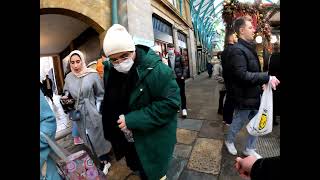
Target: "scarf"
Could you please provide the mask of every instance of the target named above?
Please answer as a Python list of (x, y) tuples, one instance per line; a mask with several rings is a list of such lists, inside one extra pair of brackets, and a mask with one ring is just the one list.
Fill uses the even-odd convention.
[(70, 64), (70, 66), (71, 72), (76, 76), (79, 78), (80, 78), (87, 75), (87, 74), (95, 72), (96, 74), (97, 72), (96, 70), (91, 68), (87, 68), (85, 61), (85, 59), (84, 55), (81, 51), (77, 50), (75, 50), (73, 51), (69, 54), (69, 65), (70, 63), (70, 62), (72, 55), (77, 54), (79, 55), (82, 62), (82, 68), (80, 72), (75, 72), (75, 71), (71, 66)]

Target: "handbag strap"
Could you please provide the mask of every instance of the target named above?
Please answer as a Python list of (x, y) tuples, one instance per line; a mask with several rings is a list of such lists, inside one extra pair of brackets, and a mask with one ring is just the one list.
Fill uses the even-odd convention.
[(67, 162), (68, 157), (67, 159), (67, 157), (61, 148), (49, 137), (44, 133), (40, 131), (40, 135), (46, 139), (48, 143), (48, 144), (58, 157), (62, 159), (65, 162)]
[(80, 89), (79, 90), (77, 99), (75, 109), (78, 110), (78, 107), (80, 95), (82, 87), (82, 82), (83, 80), (81, 76), (80, 78)]

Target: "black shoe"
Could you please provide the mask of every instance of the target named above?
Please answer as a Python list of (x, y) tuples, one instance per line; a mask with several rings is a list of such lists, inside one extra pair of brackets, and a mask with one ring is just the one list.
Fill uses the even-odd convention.
[(221, 115), (223, 115), (223, 111), (222, 110), (218, 110), (218, 112), (217, 113)]

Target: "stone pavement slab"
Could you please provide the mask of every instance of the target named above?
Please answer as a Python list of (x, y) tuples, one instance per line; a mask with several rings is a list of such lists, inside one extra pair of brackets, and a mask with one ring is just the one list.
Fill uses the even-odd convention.
[(190, 169), (201, 172), (214, 174), (215, 175), (219, 174), (220, 168), (221, 158), (222, 140), (209, 139), (205, 138), (198, 138), (194, 147), (192, 151), (190, 159), (187, 167)]
[(180, 128), (191, 130), (197, 131), (201, 131), (200, 130), (202, 126), (203, 121), (202, 120), (188, 119), (183, 119), (179, 118), (178, 120), (178, 124), (177, 127)]
[(185, 158), (187, 158), (185, 159), (189, 158), (192, 148), (192, 146), (191, 145), (177, 144), (176, 143), (174, 150), (174, 156)]
[[(235, 141), (235, 146), (238, 151), (238, 155), (234, 156), (230, 154), (229, 153), (226, 148), (223, 144), (222, 152), (221, 171), (219, 176), (219, 180), (244, 180), (239, 177), (239, 176), (234, 167), (235, 159), (237, 156), (244, 157), (245, 157), (242, 152), (244, 149), (246, 144), (248, 133), (245, 127), (241, 129), (241, 130), (238, 134)], [(273, 132), (269, 134), (264, 136), (258, 137), (256, 144), (256, 149), (257, 153), (258, 153), (264, 157), (268, 157), (280, 155), (280, 126), (276, 126), (275, 128), (274, 126)], [(223, 126), (224, 131), (225, 135), (226, 135), (229, 128), (228, 126)]]
[(179, 179), (180, 180), (218, 180), (217, 176), (211, 175), (212, 174), (200, 173), (195, 171), (189, 170), (184, 170), (181, 175)]
[(198, 132), (194, 131), (187, 130), (185, 129), (181, 129), (177, 128), (177, 141), (178, 143), (187, 144), (192, 144), (195, 140), (197, 136)]
[(221, 121), (204, 121), (204, 122), (199, 134), (199, 137), (210, 138), (219, 139), (224, 140), (223, 125)]
[(167, 175), (168, 180), (178, 180), (180, 175), (185, 167), (187, 163), (187, 160), (186, 159), (174, 156), (173, 157), (170, 163), (169, 168), (167, 172), (167, 173), (166, 177)]
[[(110, 180), (123, 180), (132, 172), (127, 166), (124, 158), (123, 158), (118, 162), (114, 160), (111, 162), (111, 166), (107, 175), (107, 179)], [(132, 177), (130, 176), (130, 178), (134, 178)], [(141, 178), (135, 177), (139, 179)]]

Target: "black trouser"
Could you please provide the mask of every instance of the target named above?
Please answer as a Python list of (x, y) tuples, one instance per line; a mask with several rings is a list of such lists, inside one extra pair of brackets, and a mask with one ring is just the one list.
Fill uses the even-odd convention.
[(222, 113), (223, 111), (223, 102), (226, 92), (226, 90), (221, 90), (223, 91), (219, 91), (219, 105), (218, 112)]
[(280, 92), (277, 88), (277, 90), (273, 90), (273, 122), (276, 123), (277, 123), (276, 118), (276, 116), (280, 116)]
[(226, 98), (223, 109), (223, 122), (224, 120), (226, 124), (231, 124), (232, 122), (234, 109), (235, 107), (235, 103), (233, 98), (227, 93), (226, 94)]
[(181, 109), (186, 109), (186, 102), (185, 87), (185, 80), (180, 78), (176, 78), (176, 81), (180, 89), (181, 105)]

